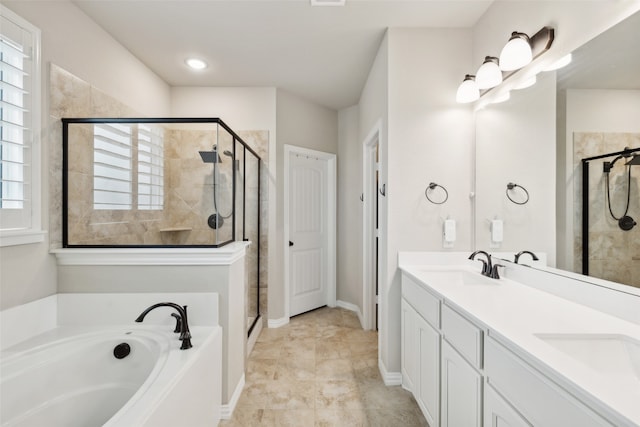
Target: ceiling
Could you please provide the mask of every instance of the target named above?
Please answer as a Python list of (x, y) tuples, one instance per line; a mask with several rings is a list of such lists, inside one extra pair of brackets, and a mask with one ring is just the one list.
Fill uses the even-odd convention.
[[(171, 86), (258, 87), (278, 87), (335, 110), (356, 105), (387, 27), (472, 27), (491, 4), (493, 0), (348, 0), (345, 6), (312, 7), (309, 0), (111, 0), (107, 1), (75, 0), (76, 5)], [(198, 56), (210, 64), (205, 70), (198, 72), (188, 69), (183, 61), (189, 56)]]

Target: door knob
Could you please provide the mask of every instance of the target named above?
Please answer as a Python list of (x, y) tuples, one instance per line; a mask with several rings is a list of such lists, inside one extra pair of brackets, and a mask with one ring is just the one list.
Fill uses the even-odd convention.
[(289, 247), (293, 246), (295, 244), (291, 241), (289, 241)]

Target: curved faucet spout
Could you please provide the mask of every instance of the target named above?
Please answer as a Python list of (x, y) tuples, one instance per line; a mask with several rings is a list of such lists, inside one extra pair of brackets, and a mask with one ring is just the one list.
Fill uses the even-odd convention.
[(142, 322), (149, 312), (159, 307), (170, 307), (175, 309), (178, 313), (177, 321), (180, 325), (180, 339), (182, 342), (181, 349), (188, 349), (192, 347), (191, 340), (191, 336), (188, 324), (187, 315), (187, 306), (183, 307), (175, 303), (167, 302), (162, 302), (153, 305), (144, 310), (135, 320), (137, 322)]
[(520, 257), (524, 254), (528, 254), (531, 256), (534, 261), (538, 261), (540, 259), (532, 252), (527, 250), (523, 250), (516, 254), (514, 258), (514, 263), (518, 263)]
[(492, 264), (491, 257), (486, 251), (478, 250), (479, 251), (475, 251), (469, 256), (468, 260), (474, 260), (476, 256), (480, 254), (485, 256), (486, 257), (486, 261), (482, 260), (479, 260), (483, 263), (482, 274), (488, 277), (491, 277), (491, 275), (493, 268)]

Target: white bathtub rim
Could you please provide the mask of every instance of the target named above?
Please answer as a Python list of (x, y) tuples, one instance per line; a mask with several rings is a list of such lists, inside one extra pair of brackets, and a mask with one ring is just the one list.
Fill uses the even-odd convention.
[[(191, 328), (193, 348), (186, 350), (180, 350), (180, 342), (176, 334), (168, 330), (166, 325), (161, 326), (155, 325), (126, 324), (106, 327), (61, 326), (47, 331), (11, 346), (0, 353), (0, 364), (12, 363), (24, 355), (35, 354), (40, 351), (46, 351), (47, 347), (62, 346), (72, 344), (74, 340), (88, 339), (92, 342), (117, 334), (123, 334), (128, 330), (140, 332), (144, 335), (153, 335), (161, 347), (160, 355), (149, 375), (127, 402), (119, 409), (113, 415), (103, 426), (108, 427), (128, 427), (132, 425), (143, 425), (146, 419), (150, 417), (163, 399), (184, 374), (197, 360), (198, 348), (214, 340), (217, 335), (222, 333), (220, 326), (196, 326)], [(0, 379), (5, 381), (9, 377)]]

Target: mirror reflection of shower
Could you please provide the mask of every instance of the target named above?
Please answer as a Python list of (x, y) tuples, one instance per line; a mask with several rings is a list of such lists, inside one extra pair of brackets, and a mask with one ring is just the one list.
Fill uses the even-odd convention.
[[(219, 208), (219, 204), (217, 188), (219, 184), (217, 181), (218, 173), (218, 164), (222, 164), (223, 160), (218, 153), (217, 145), (213, 145), (212, 151), (198, 151), (204, 163), (213, 163), (213, 204), (215, 212), (208, 217), (207, 222), (209, 227), (213, 229), (217, 229), (223, 226), (224, 220), (230, 218), (233, 213), (233, 206), (231, 206), (228, 214), (223, 213)], [(234, 154), (228, 150), (224, 150), (223, 155), (230, 157), (233, 162)]]
[[(605, 160), (603, 163), (603, 173), (605, 174), (606, 188), (606, 203), (611, 217), (618, 222), (619, 228), (625, 231), (631, 230), (638, 223), (628, 214), (631, 198), (631, 166), (640, 165), (640, 154), (636, 153), (628, 147), (625, 147), (624, 151), (610, 162)], [(627, 193), (625, 209), (623, 214), (619, 217), (614, 214), (611, 204), (609, 176), (611, 171), (615, 164), (622, 159), (626, 160), (624, 164), (627, 169)]]

